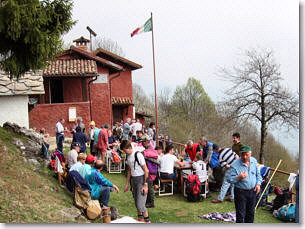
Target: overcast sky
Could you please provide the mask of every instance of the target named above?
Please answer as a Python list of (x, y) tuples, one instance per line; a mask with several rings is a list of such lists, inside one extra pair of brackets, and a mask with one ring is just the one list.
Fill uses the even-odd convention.
[[(299, 0), (212, 0), (208, 1), (200, 0), (166, 0), (153, 0), (149, 1), (133, 0), (86, 0), (74, 0), (73, 18), (78, 22), (69, 33), (64, 36), (64, 42), (69, 43), (81, 36), (89, 38), (89, 33), (85, 28), (89, 26), (101, 37), (111, 38), (121, 46), (125, 54), (125, 58), (142, 65), (142, 69), (133, 72), (133, 82), (141, 85), (148, 95), (153, 93), (153, 76), (152, 53), (151, 32), (139, 34), (131, 38), (130, 33), (138, 27), (144, 24), (153, 12), (157, 86), (158, 91), (168, 87), (173, 92), (177, 85), (186, 84), (188, 78), (193, 77), (200, 80), (205, 90), (214, 102), (220, 101), (224, 95), (223, 90), (230, 87), (216, 77), (217, 66), (231, 67), (237, 63), (238, 54), (247, 49), (259, 47), (274, 50), (275, 58), (280, 65), (280, 70), (284, 79), (283, 83), (293, 92), (297, 92), (299, 87)], [(294, 144), (290, 148), (293, 153), (298, 152), (299, 144), (297, 131), (287, 140), (281, 141), (286, 138), (287, 134), (275, 132), (275, 138), (285, 144)]]

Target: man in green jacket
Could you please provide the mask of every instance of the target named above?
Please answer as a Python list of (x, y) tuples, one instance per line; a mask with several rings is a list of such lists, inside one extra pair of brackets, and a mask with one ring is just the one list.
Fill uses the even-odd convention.
[(240, 157), (241, 155), (240, 151), (240, 147), (244, 145), (240, 142), (240, 135), (237, 131), (236, 133), (233, 133), (232, 138), (233, 141), (232, 150), (234, 152)]

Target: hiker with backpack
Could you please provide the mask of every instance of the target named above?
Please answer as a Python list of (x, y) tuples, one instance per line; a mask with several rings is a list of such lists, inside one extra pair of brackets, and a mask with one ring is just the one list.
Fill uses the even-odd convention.
[(148, 187), (149, 171), (146, 165), (145, 160), (143, 154), (139, 153), (137, 154), (139, 163), (135, 163), (135, 152), (132, 147), (131, 142), (127, 140), (123, 140), (120, 145), (120, 149), (127, 155), (127, 162), (128, 166), (126, 184), (124, 188), (124, 192), (128, 192), (130, 181), (131, 183), (132, 193), (138, 213), (138, 221), (144, 222), (146, 223), (150, 223), (148, 212), (145, 206), (148, 191)]
[[(147, 135), (147, 138), (143, 138), (142, 140), (142, 144), (145, 149), (143, 152), (144, 158), (149, 171), (148, 188), (148, 193), (146, 203), (145, 207), (149, 208), (154, 208), (154, 195), (155, 195), (153, 187), (153, 183), (156, 179), (158, 171), (158, 164), (159, 166), (158, 157), (158, 153), (151, 145), (151, 141), (149, 137)], [(138, 160), (137, 154), (136, 152), (135, 158), (135, 162), (139, 163)]]

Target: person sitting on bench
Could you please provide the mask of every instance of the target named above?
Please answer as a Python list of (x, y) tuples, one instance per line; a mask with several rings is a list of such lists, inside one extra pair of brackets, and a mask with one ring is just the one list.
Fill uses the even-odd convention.
[(175, 148), (171, 145), (166, 146), (166, 147), (164, 156), (160, 159), (160, 165), (161, 163), (160, 170), (160, 177), (163, 179), (174, 179), (176, 178), (176, 174), (174, 172), (174, 165), (176, 164), (180, 166), (181, 167), (182, 167), (186, 164), (184, 162), (180, 162), (177, 158), (177, 157), (173, 155), (174, 149)]

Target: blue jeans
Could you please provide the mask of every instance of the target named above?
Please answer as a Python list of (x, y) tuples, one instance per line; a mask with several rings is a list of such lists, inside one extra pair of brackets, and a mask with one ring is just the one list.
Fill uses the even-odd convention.
[(57, 148), (61, 153), (63, 151), (63, 147), (64, 135), (62, 134), (56, 134), (56, 140)]
[(245, 190), (234, 187), (234, 194), (235, 198), (234, 200), (236, 212), (236, 223), (253, 223), (254, 221), (254, 210), (256, 202), (256, 194), (254, 190), (254, 189), (249, 190)]
[(298, 223), (299, 223), (299, 175), (297, 175), (296, 180), (296, 188), (295, 186), (296, 190), (296, 199), (295, 214), (295, 222)]
[(226, 194), (229, 188), (230, 188), (230, 198), (233, 199), (234, 199), (234, 185), (228, 182), (228, 181), (225, 176), (222, 186), (221, 185), (221, 189), (217, 199), (223, 201)]
[(176, 174), (175, 173), (167, 174), (169, 173), (164, 173), (160, 172), (160, 177), (163, 179), (175, 179), (176, 178)]
[(104, 205), (104, 206), (108, 206), (108, 204), (110, 197), (110, 192), (111, 188), (108, 186), (101, 186), (100, 191), (100, 197), (99, 199), (100, 203)]

